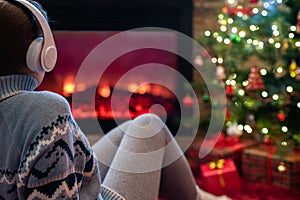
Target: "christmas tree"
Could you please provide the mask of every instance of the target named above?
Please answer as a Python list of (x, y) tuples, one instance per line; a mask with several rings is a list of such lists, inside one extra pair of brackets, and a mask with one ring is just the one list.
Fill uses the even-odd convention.
[(220, 29), (216, 31), (206, 30), (196, 39), (208, 52), (217, 66), (216, 76), (221, 84), (226, 88), (227, 102), (226, 122), (224, 130), (230, 130), (228, 133), (233, 134), (231, 130), (236, 130), (237, 136), (241, 131), (245, 134), (251, 135), (263, 142), (268, 143), (278, 144), (282, 146), (299, 145), (300, 141), (300, 123), (297, 122), (300, 118), (300, 0), (225, 0), (225, 4), (216, 18)]

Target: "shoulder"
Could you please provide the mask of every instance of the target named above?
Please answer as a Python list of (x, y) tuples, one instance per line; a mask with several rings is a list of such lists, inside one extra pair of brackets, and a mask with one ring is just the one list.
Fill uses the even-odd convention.
[[(70, 107), (68, 101), (63, 97), (55, 93), (46, 91), (29, 91), (31, 92), (26, 91), (19, 94), (10, 99), (11, 107), (15, 111), (8, 113), (10, 119), (14, 117), (17, 121), (21, 123), (23, 127), (26, 126), (27, 130), (32, 130), (33, 134), (48, 126), (51, 126), (56, 123), (57, 120), (61, 120), (62, 117), (67, 118), (73, 119)], [(26, 134), (30, 135), (29, 133)]]
[(64, 114), (62, 113), (68, 114), (66, 113), (70, 113), (70, 108), (69, 104), (66, 99), (62, 96), (58, 94), (52, 92), (46, 91), (32, 91), (34, 92), (29, 92), (21, 93), (18, 98), (26, 107), (30, 107), (37, 111), (43, 112), (49, 115), (49, 114), (53, 113), (53, 114), (58, 112)]

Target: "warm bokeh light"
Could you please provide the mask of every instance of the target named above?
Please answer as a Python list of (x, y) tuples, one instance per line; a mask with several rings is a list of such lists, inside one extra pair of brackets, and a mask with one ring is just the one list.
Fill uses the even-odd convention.
[(98, 89), (98, 93), (101, 97), (106, 98), (108, 98), (111, 94), (111, 90), (109, 86), (110, 85), (103, 85), (105, 86), (100, 86)]
[(63, 88), (63, 95), (65, 95), (66, 96), (71, 94), (74, 93), (75, 88), (74, 81), (74, 77), (72, 76), (67, 77), (64, 81)]

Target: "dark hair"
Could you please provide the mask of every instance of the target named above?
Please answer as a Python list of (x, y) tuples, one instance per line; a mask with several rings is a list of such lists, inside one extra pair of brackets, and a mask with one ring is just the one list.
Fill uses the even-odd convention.
[[(26, 7), (19, 3), (15, 1), (11, 0), (0, 0), (0, 76), (15, 74), (19, 73), (20, 69), (26, 65), (26, 56), (27, 50), (31, 42), (40, 34), (39, 27), (34, 16)], [(28, 1), (39, 9), (47, 19), (46, 12), (42, 8), (39, 3), (32, 1)]]

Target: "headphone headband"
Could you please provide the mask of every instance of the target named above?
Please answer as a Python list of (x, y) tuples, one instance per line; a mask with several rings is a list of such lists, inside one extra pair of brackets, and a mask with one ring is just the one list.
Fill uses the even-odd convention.
[[(33, 5), (29, 2), (25, 0), (14, 0), (17, 2), (23, 5), (24, 6), (33, 14), (37, 21), (39, 25), (43, 35), (43, 39), (39, 39), (39, 42), (41, 42), (41, 52), (34, 52), (34, 54), (39, 53), (40, 53), (40, 65), (43, 71), (49, 72), (53, 69), (56, 63), (57, 57), (57, 51), (52, 32), (45, 17), (43, 15), (40, 10), (39, 10)], [(34, 57), (37, 55), (27, 55), (27, 64), (28, 62), (29, 57)], [(27, 66), (31, 69), (37, 67)], [(35, 71), (40, 71), (38, 70), (32, 70)]]

